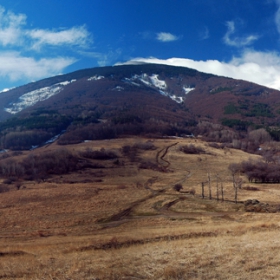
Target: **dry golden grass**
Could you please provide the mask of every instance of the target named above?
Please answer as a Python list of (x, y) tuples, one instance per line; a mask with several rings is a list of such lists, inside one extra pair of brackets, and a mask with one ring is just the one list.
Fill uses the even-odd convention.
[[(232, 162), (240, 162), (249, 158), (258, 157), (238, 150), (226, 150), (211, 148), (205, 143), (192, 139), (158, 139), (153, 141), (157, 150), (139, 151), (137, 160), (132, 162), (127, 158), (121, 157), (122, 165), (114, 166), (111, 161), (102, 162), (106, 168), (100, 170), (90, 169), (67, 175), (50, 177), (46, 182), (20, 182), (23, 188), (0, 194), (0, 279), (171, 279), (280, 279), (278, 268), (280, 261), (279, 247), (280, 213), (245, 213), (243, 203), (234, 203), (234, 193), (228, 166)], [(240, 190), (238, 196), (239, 202), (249, 199), (257, 199), (265, 203), (278, 203), (280, 192), (280, 184), (258, 184), (259, 191)], [(135, 138), (88, 142), (78, 145), (66, 146), (74, 153), (89, 147), (95, 149), (114, 149), (121, 155), (120, 148), (124, 145), (130, 145), (147, 140)], [(194, 155), (186, 155), (179, 150), (180, 145), (190, 144), (202, 146), (208, 154)], [(165, 172), (138, 168), (140, 160), (156, 162), (157, 152), (159, 164), (168, 167)], [(221, 179), (225, 189), (225, 202), (216, 201), (216, 173)], [(205, 187), (205, 199), (201, 199), (201, 182), (207, 182), (207, 172), (211, 174), (213, 199), (209, 201), (207, 183)], [(48, 147), (32, 151), (38, 153), (58, 148), (55, 143)], [(176, 183), (182, 184), (183, 188), (180, 193), (172, 189)], [(161, 160), (160, 157), (170, 145), (167, 153)], [(196, 195), (189, 194), (188, 190), (196, 190)]]

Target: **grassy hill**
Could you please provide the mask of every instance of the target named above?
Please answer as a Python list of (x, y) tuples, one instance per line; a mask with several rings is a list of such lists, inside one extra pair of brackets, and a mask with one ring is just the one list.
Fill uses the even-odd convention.
[[(231, 172), (228, 168), (231, 163), (238, 163), (249, 160), (261, 160), (261, 156), (249, 154), (240, 150), (225, 148), (196, 139), (149, 139), (134, 137), (120, 139), (91, 141), (75, 145), (59, 146), (55, 143), (37, 149), (33, 151), (9, 152), (3, 155), (0, 161), (1, 168), (0, 219), (1, 232), (0, 249), (0, 278), (5, 279), (222, 279), (247, 279), (252, 276), (256, 279), (277, 279), (279, 275), (278, 269), (279, 197), (280, 192), (278, 183), (251, 183), (243, 173), (235, 174), (243, 182), (236, 201)], [(57, 170), (53, 154), (67, 162), (64, 167)], [(210, 179), (212, 200), (209, 197), (209, 177)], [(202, 183), (204, 183), (204, 199), (202, 195)], [(47, 168), (37, 168), (40, 163)]]

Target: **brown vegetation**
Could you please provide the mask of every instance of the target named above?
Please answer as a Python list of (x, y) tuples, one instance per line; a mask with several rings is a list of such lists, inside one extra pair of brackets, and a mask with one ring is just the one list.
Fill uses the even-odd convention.
[[(0, 199), (0, 225), (1, 229), (0, 250), (0, 278), (5, 279), (176, 279), (247, 279), (252, 276), (256, 279), (279, 279), (278, 260), (279, 205), (277, 198), (280, 192), (278, 183), (262, 184), (249, 183), (239, 168), (240, 164), (234, 164), (228, 169), (230, 163), (247, 162), (250, 158), (254, 163), (262, 158), (257, 155), (251, 155), (239, 150), (231, 149), (227, 153), (202, 141), (191, 139), (159, 139), (147, 144), (145, 139), (125, 138), (120, 140), (96, 141), (66, 146), (62, 149), (54, 143), (48, 147), (13, 155), (9, 152), (9, 157), (1, 159), (0, 163), (10, 176), (2, 175)], [(48, 176), (39, 182), (25, 178), (28, 169), (32, 174), (41, 167)], [(197, 161), (197, 155), (183, 153), (176, 147), (189, 146), (208, 152), (200, 154), (201, 161)], [(139, 165), (144, 162), (151, 162), (163, 168), (166, 172), (150, 169), (139, 169)], [(232, 179), (233, 172), (238, 190), (237, 204)], [(201, 182), (205, 182), (206, 189), (203, 200), (201, 192)], [(212, 192), (212, 201), (208, 195), (208, 185), (210, 181)], [(130, 153), (136, 149), (137, 153), (132, 162)], [(239, 176), (244, 182), (244, 187), (239, 188)], [(24, 167), (24, 174), (18, 171), (19, 167)], [(103, 168), (98, 168), (96, 164), (101, 164)], [(90, 168), (94, 163), (97, 168)]]

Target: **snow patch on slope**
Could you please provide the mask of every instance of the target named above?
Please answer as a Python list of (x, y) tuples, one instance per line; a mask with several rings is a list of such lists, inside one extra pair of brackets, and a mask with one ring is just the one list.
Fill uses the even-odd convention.
[(117, 86), (111, 90), (118, 91), (123, 91), (124, 89), (124, 88), (120, 86)]
[(151, 87), (155, 87), (160, 90), (165, 91), (167, 89), (167, 85), (165, 81), (159, 79), (157, 74), (154, 74), (150, 76), (144, 73), (145, 74), (138, 75), (134, 75), (132, 78), (132, 80), (138, 80), (145, 84), (146, 85)]
[(178, 103), (182, 103), (184, 100), (184, 98), (179, 96), (173, 95), (169, 95), (169, 97), (173, 100)]
[[(140, 75), (135, 75), (130, 79), (126, 78), (125, 80), (126, 82), (135, 83), (135, 81), (139, 81), (146, 85), (150, 87), (155, 88), (159, 91), (159, 93), (170, 98), (174, 101), (178, 103), (182, 103), (184, 101), (184, 97), (174, 95), (169, 92), (168, 91), (168, 87), (165, 81), (159, 79), (159, 75), (157, 74), (153, 74), (149, 76), (148, 74), (144, 73)], [(185, 93), (186, 94), (195, 88), (186, 87), (182, 87)]]
[(138, 86), (139, 88), (140, 84), (135, 82), (128, 78), (125, 78), (123, 81), (126, 83), (136, 86)]
[(165, 91), (167, 88), (166, 82), (158, 79), (158, 75), (154, 74), (151, 77), (150, 75), (150, 79), (152, 83), (155, 87), (161, 89), (159, 90)]
[(191, 91), (195, 89), (196, 88), (192, 88), (187, 86), (183, 86), (183, 91), (184, 89), (185, 94), (187, 94)]
[(57, 94), (63, 90), (65, 86), (71, 83), (77, 81), (75, 80), (70, 80), (72, 81), (67, 81), (58, 83), (51, 86), (42, 88), (26, 93), (19, 97), (18, 101), (13, 103), (9, 104), (10, 106), (4, 109), (7, 112), (11, 114), (15, 114), (29, 107), (34, 105), (38, 102), (46, 100), (51, 97)]
[(4, 93), (14, 88), (6, 88), (2, 90), (1, 89), (0, 93)]
[(100, 80), (106, 77), (102, 76), (98, 76), (96, 75), (87, 79), (89, 81), (93, 81), (94, 80), (95, 81)]

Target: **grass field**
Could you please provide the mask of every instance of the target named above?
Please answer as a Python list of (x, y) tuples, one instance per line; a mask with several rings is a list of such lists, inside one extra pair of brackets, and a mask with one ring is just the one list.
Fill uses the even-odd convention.
[[(20, 189), (11, 184), (7, 192), (0, 193), (0, 279), (173, 279), (279, 279), (280, 247), (280, 213), (268, 213), (246, 212), (243, 202), (249, 199), (256, 199), (265, 205), (278, 206), (280, 198), (280, 184), (249, 184), (242, 174), (243, 184), (258, 187), (258, 192), (241, 188), (238, 192), (238, 203), (234, 203), (234, 191), (231, 174), (228, 169), (229, 164), (259, 157), (238, 150), (214, 148), (199, 140), (191, 139), (156, 139), (151, 141), (155, 149), (137, 149), (137, 153), (124, 155), (121, 151), (122, 146), (141, 146), (149, 140), (136, 138), (95, 141), (65, 147), (75, 154), (90, 148), (97, 150), (103, 148), (112, 150), (119, 155), (118, 162), (111, 160), (102, 160), (102, 168), (88, 168), (69, 174), (49, 177), (44, 181), (20, 181)], [(200, 147), (205, 151), (201, 154), (184, 154), (179, 147), (189, 144)], [(47, 147), (43, 147), (17, 156), (19, 159), (29, 153), (44, 153), (58, 148), (55, 143)], [(217, 183), (220, 191), (221, 183), (224, 189), (224, 202), (217, 198)], [(212, 200), (209, 199), (208, 184), (208, 175), (211, 179)], [(183, 187), (179, 192), (173, 189), (175, 184), (179, 184)], [(201, 182), (205, 183), (204, 198), (203, 200)]]

